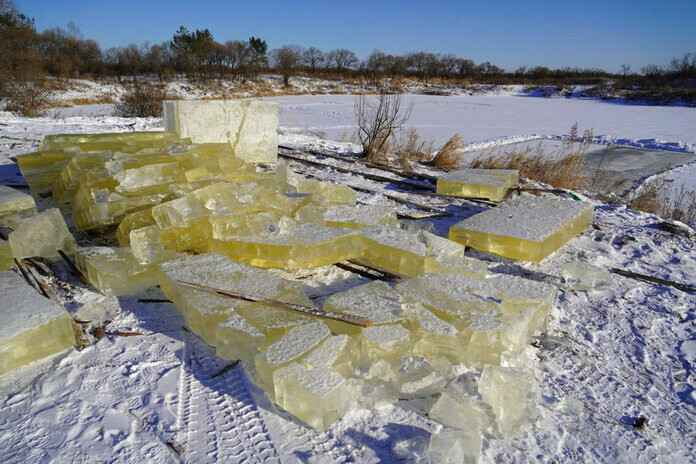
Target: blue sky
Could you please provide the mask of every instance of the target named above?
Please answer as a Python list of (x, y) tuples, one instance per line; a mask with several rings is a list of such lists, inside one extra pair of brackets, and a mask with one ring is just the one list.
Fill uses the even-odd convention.
[(355, 51), (359, 58), (364, 58), (374, 49), (397, 54), (420, 50), (454, 54), (472, 59), (477, 63), (488, 61), (512, 71), (521, 65), (600, 67), (615, 72), (621, 63), (630, 63), (635, 71), (647, 64), (668, 64), (673, 57), (696, 51), (696, 0), (656, 0), (512, 1), (502, 0), (454, 1), (361, 1), (342, 1), (214, 0), (91, 0), (14, 0), (21, 11), (34, 19), (38, 30), (66, 25), (71, 20), (77, 24), (86, 38), (96, 39), (104, 48), (148, 41), (155, 43), (169, 40), (180, 24), (190, 29), (208, 28), (217, 40), (246, 39), (252, 35), (265, 39), (271, 48), (286, 44), (315, 46), (323, 50), (342, 47)]

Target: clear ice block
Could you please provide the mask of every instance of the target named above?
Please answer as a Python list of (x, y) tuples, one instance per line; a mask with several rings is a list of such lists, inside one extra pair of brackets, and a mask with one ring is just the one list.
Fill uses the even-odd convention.
[(18, 258), (33, 257), (60, 258), (59, 249), (68, 254), (72, 254), (77, 246), (74, 238), (70, 232), (60, 211), (56, 207), (30, 217), (21, 222), (9, 236), (9, 242), (14, 257)]
[(555, 197), (522, 195), (462, 221), (451, 227), (449, 234), (450, 239), (479, 250), (496, 254), (508, 258), (536, 262), (541, 261), (591, 224), (593, 217), (593, 205), (588, 203), (562, 199)]
[(452, 429), (444, 429), (432, 435), (431, 435), (427, 453), (429, 462), (441, 464), (478, 464), (481, 447), (481, 434), (480, 430), (477, 436), (475, 431), (467, 431)]
[(358, 231), (325, 227), (315, 224), (298, 224), (288, 218), (284, 218), (274, 230), (264, 235), (253, 237), (240, 236), (236, 237), (213, 238), (210, 249), (258, 267), (272, 267), (290, 270), (309, 269), (323, 266), (358, 257), (362, 251), (361, 235)]
[(536, 417), (536, 410), (539, 397), (539, 388), (533, 374), (526, 370), (518, 368), (493, 366), (486, 366), (482, 372), (478, 388), (483, 400), (492, 408), (499, 431), (507, 439), (517, 438), (523, 434), (525, 426), (534, 421)]
[(461, 354), (464, 350), (466, 345), (461, 338), (455, 326), (438, 317), (419, 303), (404, 303), (403, 309), (409, 322), (409, 327), (412, 333), (416, 334), (417, 341), (414, 346), (413, 353), (428, 359), (434, 359), (444, 355), (450, 362), (460, 362), (462, 358)]
[(0, 225), (6, 224), (7, 220), (13, 217), (27, 217), (37, 213), (35, 202), (31, 195), (18, 191), (8, 186), (0, 185)]
[(410, 331), (398, 324), (389, 324), (368, 327), (362, 329), (360, 340), (363, 356), (366, 361), (373, 361), (376, 359), (381, 359), (391, 364), (397, 363), (406, 355), (410, 353), (413, 346), (413, 341)]
[(360, 352), (357, 342), (354, 338), (345, 334), (329, 336), (316, 348), (306, 356), (302, 363), (309, 369), (324, 368), (332, 370), (347, 378), (351, 377), (356, 366), (359, 360)]
[(519, 181), (519, 172), (515, 170), (479, 169), (462, 169), (447, 173), (439, 177), (437, 183), (437, 193), (439, 194), (470, 198), (482, 198), (497, 202), (502, 201), (507, 193), (508, 189), (516, 185)]
[(274, 388), (274, 371), (294, 361), (299, 361), (330, 335), (330, 329), (322, 322), (318, 321), (294, 327), (279, 339), (264, 349), (255, 359), (256, 370), (262, 385), (269, 393), (271, 397), (275, 397)]
[[(354, 287), (346, 291), (333, 294), (324, 302), (324, 308), (329, 311), (368, 318), (372, 321), (372, 325), (392, 324), (404, 321), (404, 314), (402, 310), (402, 300), (399, 294), (386, 283), (379, 281), (375, 281)], [(359, 333), (359, 327), (337, 321), (329, 321), (328, 323), (334, 331), (346, 333)]]
[(333, 423), (344, 415), (357, 397), (357, 392), (353, 384), (337, 373), (329, 369), (322, 367), (309, 370), (296, 363), (293, 363), (275, 371), (274, 376), (277, 404), (309, 425), (319, 431), (324, 431)]
[(327, 207), (323, 213), (323, 218), (326, 225), (331, 227), (348, 228), (360, 228), (378, 225), (386, 225), (398, 227), (399, 223), (394, 210), (390, 206), (372, 205), (365, 205), (349, 206), (340, 205)]
[(607, 286), (611, 278), (610, 272), (606, 269), (591, 265), (582, 263), (576, 264), (569, 264), (562, 269), (562, 275), (569, 287), (576, 290), (587, 291), (595, 290)]
[[(91, 247), (82, 247), (77, 249), (75, 256), (77, 265), (92, 285), (105, 295), (110, 296), (124, 296), (136, 294), (158, 284), (157, 267), (157, 262), (142, 264), (135, 257), (129, 248)], [(177, 256), (176, 252), (166, 251), (161, 259), (171, 259)]]
[(40, 295), (13, 271), (0, 272), (0, 327), (0, 375), (33, 361), (61, 351), (75, 344), (75, 339), (69, 314), (55, 302)]
[(483, 413), (477, 405), (464, 399), (457, 398), (447, 391), (443, 391), (427, 413), (429, 417), (447, 427), (464, 431), (470, 432), (473, 440), (477, 445), (475, 451), (476, 457), (480, 452), (483, 418)]

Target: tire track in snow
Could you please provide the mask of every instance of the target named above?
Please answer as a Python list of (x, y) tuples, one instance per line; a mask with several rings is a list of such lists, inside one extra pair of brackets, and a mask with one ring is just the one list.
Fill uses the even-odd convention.
[(184, 455), (186, 462), (204, 463), (208, 462), (271, 463), (280, 461), (257, 406), (245, 382), (243, 371), (236, 369), (213, 379), (212, 375), (220, 370), (221, 365), (213, 350), (194, 335), (186, 333), (182, 353), (182, 373), (180, 382), (179, 419), (180, 440), (186, 451)]

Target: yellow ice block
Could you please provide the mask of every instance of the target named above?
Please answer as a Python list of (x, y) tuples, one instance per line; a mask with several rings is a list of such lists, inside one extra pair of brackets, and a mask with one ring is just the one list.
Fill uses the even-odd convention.
[(273, 231), (258, 237), (236, 237), (214, 238), (211, 242), (211, 250), (227, 255), (234, 259), (260, 267), (275, 267), (289, 270), (308, 269), (324, 266), (345, 260), (355, 258), (361, 254), (361, 236), (360, 232), (348, 229), (340, 229), (324, 227), (316, 224), (298, 224), (288, 219), (284, 221)]
[(378, 205), (364, 205), (350, 206), (338, 205), (327, 207), (323, 212), (323, 219), (326, 225), (331, 227), (348, 228), (360, 228), (378, 225), (387, 225), (395, 227), (400, 226), (395, 212), (391, 207)]
[(215, 334), (216, 350), (217, 357), (227, 360), (240, 360), (244, 362), (252, 362), (255, 356), (259, 353), (260, 347), (266, 344), (267, 340), (265, 334), (241, 316), (235, 312), (229, 312), (224, 315), (227, 319), (217, 325)]
[[(89, 247), (83, 247), (76, 251), (76, 264), (92, 285), (105, 295), (110, 296), (123, 296), (136, 294), (158, 284), (157, 263), (140, 264), (129, 248)], [(164, 258), (171, 259), (178, 255), (173, 252), (166, 252)]]
[(364, 362), (370, 363), (378, 359), (383, 360), (393, 365), (400, 361), (411, 353), (414, 341), (411, 332), (400, 324), (386, 324), (373, 326), (362, 329), (360, 337), (360, 341)]
[(256, 325), (255, 321), (247, 317), (247, 313), (262, 314), (268, 309), (277, 310), (276, 317), (278, 323), (285, 317), (296, 325), (295, 313), (258, 304), (228, 298), (197, 288), (181, 284), (182, 280), (210, 287), (262, 298), (277, 299), (288, 302), (297, 298), (305, 297), (300, 283), (287, 280), (262, 270), (232, 260), (221, 255), (210, 253), (185, 257), (159, 264), (159, 281), (162, 291), (172, 300), (190, 328), (213, 345), (218, 344), (217, 335), (224, 336), (224, 331), (219, 330), (218, 325), (229, 319), (230, 312), (234, 311), (263, 332), (263, 328)]
[(60, 258), (59, 249), (71, 255), (76, 247), (76, 241), (70, 232), (60, 211), (56, 207), (30, 217), (21, 222), (9, 235), (8, 240), (14, 257), (19, 258), (33, 257)]
[(298, 181), (296, 188), (297, 193), (311, 193), (313, 196), (313, 201), (319, 204), (326, 205), (341, 205), (356, 206), (356, 200), (355, 191), (344, 185), (307, 179), (302, 179)]
[(559, 248), (576, 235), (583, 231), (593, 221), (593, 205), (588, 203), (562, 199), (555, 197), (522, 195), (469, 218), (453, 226), (448, 234), (450, 239), (479, 250), (496, 254), (508, 258), (526, 261), (539, 262)]
[[(346, 291), (333, 294), (324, 302), (324, 309), (334, 312), (369, 318), (373, 325), (392, 324), (403, 322), (405, 317), (402, 308), (403, 302), (401, 296), (386, 283), (378, 281), (375, 281), (354, 287)], [(355, 334), (361, 332), (359, 327), (338, 321), (328, 321), (329, 326), (336, 332)]]
[(330, 335), (330, 330), (322, 321), (318, 321), (294, 327), (279, 339), (264, 349), (255, 359), (256, 370), (262, 387), (264, 387), (272, 398), (275, 396), (274, 389), (274, 371), (294, 361), (299, 361)]
[(115, 191), (125, 196), (134, 196), (160, 194), (169, 193), (169, 184), (185, 182), (184, 172), (178, 163), (172, 162), (173, 163), (150, 164), (138, 168), (126, 169), (115, 174), (114, 178), (120, 183), (115, 187)]
[(152, 225), (131, 231), (130, 238), (131, 250), (136, 259), (142, 264), (146, 264), (154, 262), (158, 262), (163, 259), (165, 252), (160, 236), (159, 228), (155, 225)]
[[(75, 227), (79, 231), (114, 225), (118, 225), (127, 214), (157, 205), (168, 199), (172, 195), (166, 194), (160, 194), (131, 197), (125, 197), (117, 193), (111, 192), (107, 189), (89, 189), (80, 191), (73, 200), (73, 220)], [(79, 201), (80, 207), (74, 206)]]
[(156, 224), (154, 217), (152, 215), (152, 208), (147, 208), (142, 210), (127, 214), (123, 219), (119, 225), (116, 232), (116, 237), (121, 247), (130, 246), (130, 233), (134, 230), (149, 226)]
[(156, 131), (133, 131), (131, 132), (105, 133), (91, 134), (55, 134), (45, 136), (40, 145), (41, 150), (47, 150), (91, 142), (144, 142), (153, 141), (176, 140), (177, 136), (174, 132)]
[(92, 152), (78, 153), (74, 155), (63, 169), (53, 185), (52, 189), (54, 201), (60, 203), (69, 203), (77, 191), (80, 185), (80, 177), (88, 170), (103, 168), (106, 162), (111, 159), (111, 152), (107, 151), (101, 151), (99, 152)]
[(12, 271), (0, 272), (0, 327), (0, 375), (31, 362), (64, 350), (75, 344), (75, 340), (70, 316), (65, 310), (53, 301), (42, 296), (26, 283), (22, 277)]
[(212, 236), (212, 228), (208, 217), (212, 214), (194, 194), (189, 194), (183, 197), (163, 203), (152, 208), (152, 215), (160, 231), (160, 237), (165, 248), (180, 251), (206, 252), (209, 248), (209, 243)]
[(437, 194), (448, 195), (471, 198), (480, 198), (487, 199), (498, 202), (503, 200), (509, 188), (515, 186), (519, 181), (519, 172), (515, 170), (473, 169), (464, 169), (450, 172), (439, 177), (437, 183)]
[(409, 328), (417, 340), (413, 349), (413, 354), (430, 359), (434, 359), (444, 356), (452, 363), (460, 363), (463, 359), (462, 353), (466, 346), (455, 326), (438, 317), (419, 303), (407, 303), (402, 306), (408, 320)]
[(351, 377), (356, 366), (359, 360), (360, 352), (357, 341), (352, 337), (345, 334), (331, 336), (326, 339), (316, 348), (305, 357), (302, 363), (307, 369), (324, 368), (332, 370), (347, 378)]
[(324, 431), (333, 423), (344, 415), (353, 403), (357, 400), (358, 392), (356, 388), (342, 376), (334, 371), (323, 367), (308, 370), (296, 362), (275, 371), (274, 380), (277, 385), (276, 402), (280, 406), (318, 431)]
[(66, 148), (53, 150), (39, 151), (23, 154), (17, 156), (17, 163), (22, 174), (33, 193), (43, 193), (50, 192), (53, 187), (55, 181), (74, 154), (81, 152), (82, 150), (78, 148)]
[(12, 218), (18, 219), (27, 217), (37, 213), (35, 202), (32, 196), (14, 189), (8, 186), (4, 186), (0, 185), (0, 225), (7, 225), (7, 221), (15, 222)]
[(12, 254), (11, 248), (8, 242), (0, 238), (0, 272), (5, 270), (10, 269), (15, 265)]

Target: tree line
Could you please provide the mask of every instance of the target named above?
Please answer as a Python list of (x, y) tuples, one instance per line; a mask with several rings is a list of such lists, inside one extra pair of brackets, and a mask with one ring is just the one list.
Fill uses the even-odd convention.
[(427, 83), (457, 80), (468, 83), (574, 84), (600, 84), (612, 79), (620, 79), (620, 83), (654, 86), (693, 86), (696, 78), (696, 54), (687, 54), (681, 58), (675, 58), (669, 66), (648, 65), (635, 74), (627, 64), (621, 65), (621, 72), (611, 73), (601, 69), (568, 68), (552, 69), (543, 66), (521, 67), (513, 71), (508, 71), (489, 62), (476, 64), (473, 60), (450, 54), (439, 54), (422, 51), (395, 55), (375, 50), (364, 60), (359, 59), (353, 51), (343, 48), (324, 51), (318, 48), (289, 45), (269, 50), (266, 41), (257, 37), (241, 40), (217, 41), (208, 29), (187, 30), (183, 25), (174, 33), (171, 40), (158, 44), (130, 45), (103, 50), (95, 40), (84, 38), (77, 26), (70, 22), (65, 29), (59, 27), (38, 32), (32, 19), (18, 11), (11, 0), (0, 0), (0, 72), (0, 93), (10, 82), (34, 80), (47, 75), (62, 78), (93, 76), (100, 77), (111, 76), (118, 79), (149, 75), (157, 76), (162, 82), (181, 74), (196, 80), (229, 79), (244, 81), (264, 72), (279, 73), (288, 85), (292, 76), (303, 75), (318, 77), (357, 78), (377, 82), (383, 79), (401, 77), (414, 78)]

